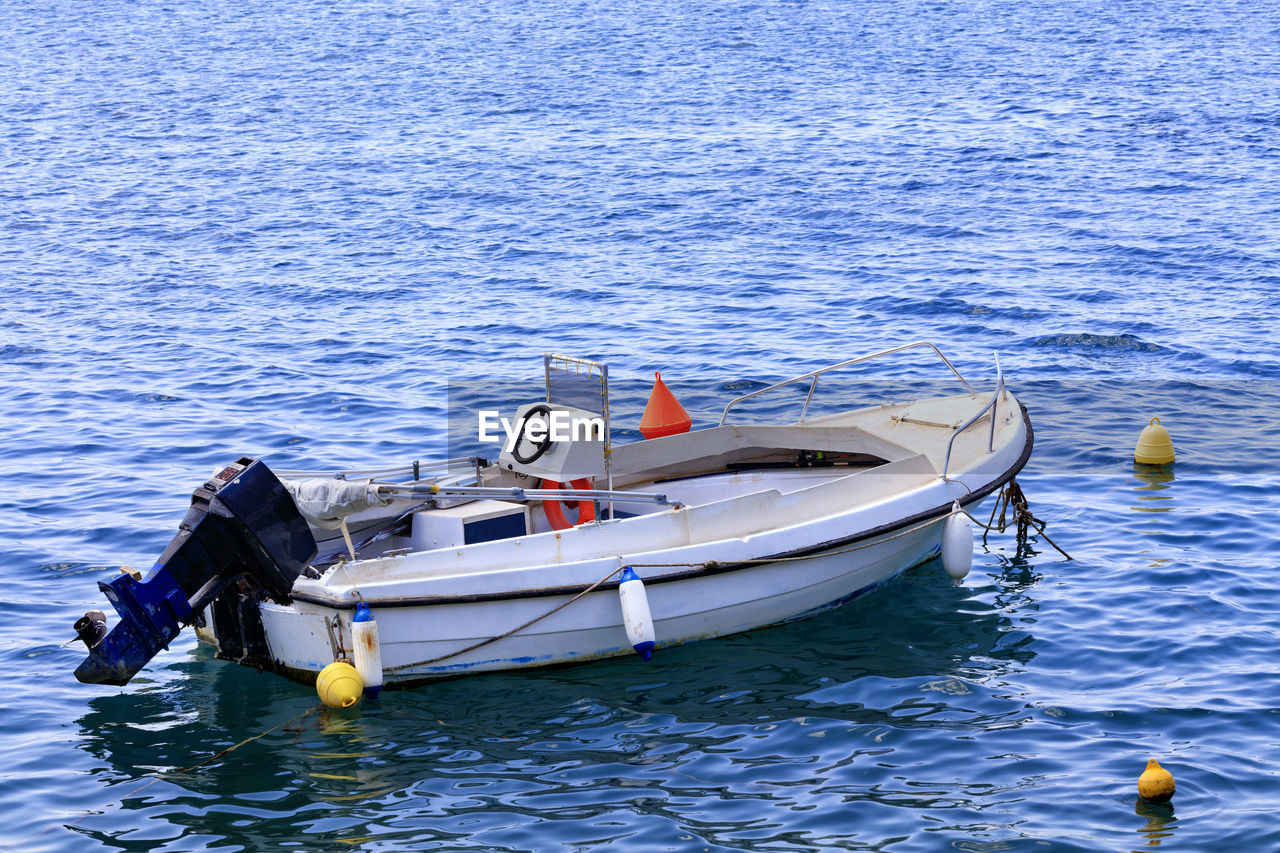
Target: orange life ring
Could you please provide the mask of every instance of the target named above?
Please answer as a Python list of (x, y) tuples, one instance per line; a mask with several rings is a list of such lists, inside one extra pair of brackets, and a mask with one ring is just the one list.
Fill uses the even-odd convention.
[[(543, 501), (543, 509), (548, 521), (554, 530), (565, 530), (580, 524), (593, 521), (595, 517), (594, 501), (584, 500), (563, 502), (558, 500)], [(590, 480), (586, 478), (580, 478), (570, 482), (571, 488), (579, 490), (590, 490), (592, 486)], [(577, 520), (574, 524), (569, 522), (561, 505), (577, 507)], [(540, 488), (549, 489), (558, 489), (565, 488), (563, 484), (557, 481), (543, 480)]]

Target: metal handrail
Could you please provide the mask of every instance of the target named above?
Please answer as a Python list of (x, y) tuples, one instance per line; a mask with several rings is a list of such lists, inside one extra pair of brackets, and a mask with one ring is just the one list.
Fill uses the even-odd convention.
[(417, 480), (423, 471), (450, 470), (475, 466), (480, 458), (475, 456), (468, 456), (442, 460), (420, 461), (385, 469), (325, 471), (307, 470), (275, 470), (276, 476), (292, 479), (314, 478), (323, 479), (357, 480), (368, 479), (383, 479), (394, 476), (407, 476)]
[(855, 364), (919, 347), (927, 347), (933, 350), (966, 389), (971, 393), (975, 393), (973, 388), (933, 343), (920, 341), (834, 364), (740, 396), (732, 400), (725, 406), (719, 423), (722, 427), (726, 422), (729, 410), (740, 402), (807, 379), (811, 380), (809, 391), (801, 415), (800, 422), (804, 421), (819, 378), (822, 374)]
[(410, 476), (413, 480), (421, 479), (422, 471), (440, 471), (457, 470), (463, 467), (474, 467), (482, 461), (479, 456), (458, 456), (453, 459), (445, 459), (426, 461), (414, 461), (409, 464), (377, 469), (339, 471), (289, 470), (276, 470), (275, 475), (287, 479), (298, 480), (302, 479), (365, 480), (381, 480), (399, 476)]
[(947, 445), (942, 476), (946, 478), (953, 445), (957, 437), (964, 431), (981, 419), (988, 411), (992, 411), (991, 422), (989, 433), (988, 449), (989, 453), (994, 451), (994, 434), (997, 415), (995, 408), (1001, 395), (1005, 392), (1006, 388), (998, 353), (994, 353), (997, 371), (997, 384), (991, 399), (972, 417), (965, 423), (954, 431)]
[(379, 484), (378, 488), (380, 493), (387, 496), (401, 497), (478, 498), (501, 498), (537, 501), (582, 500), (629, 502), (646, 502), (677, 506), (682, 505), (677, 501), (669, 500), (665, 494), (654, 493), (588, 489), (527, 489), (518, 487), (418, 486)]

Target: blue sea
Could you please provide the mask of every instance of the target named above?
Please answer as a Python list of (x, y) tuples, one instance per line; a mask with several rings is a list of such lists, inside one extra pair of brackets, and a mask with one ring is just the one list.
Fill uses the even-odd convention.
[[(971, 0), (689, 2), (349, 1), (0, 3), (0, 540), (5, 558), (0, 624), (3, 843), (23, 851), (347, 850), (624, 851), (1265, 851), (1280, 846), (1280, 11), (1266, 2)], [(318, 709), (314, 689), (218, 660), (187, 631), (125, 689), (78, 684), (72, 626), (122, 565), (150, 567), (209, 471), (247, 454), (278, 468), (365, 466), (444, 456), (450, 386), (538, 378), (547, 350), (609, 362), (615, 427), (632, 438), (655, 369), (705, 427), (734, 394), (843, 359), (917, 340), (935, 341), (972, 382), (989, 390), (999, 361), (1035, 424), (1036, 449), (1018, 480), (1063, 556), (1038, 535), (991, 534), (959, 588), (932, 561), (842, 608), (810, 620), (624, 660), (460, 679), (385, 695), (350, 715)], [(947, 378), (927, 357), (902, 355), (854, 370), (831, 391)], [(1132, 448), (1152, 416), (1171, 431), (1179, 459), (1170, 469), (1135, 469)], [(1151, 757), (1174, 773), (1178, 793), (1167, 807), (1139, 802), (1135, 782)], [(795, 395), (760, 400), (764, 417), (794, 415)]]

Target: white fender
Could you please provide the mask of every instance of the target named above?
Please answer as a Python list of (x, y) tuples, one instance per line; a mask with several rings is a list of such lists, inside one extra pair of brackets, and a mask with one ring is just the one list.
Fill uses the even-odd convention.
[(958, 585), (968, 574), (972, 566), (974, 545), (973, 525), (968, 516), (961, 511), (958, 502), (954, 502), (952, 513), (944, 523), (941, 542), (941, 555), (943, 567), (948, 576)]
[(357, 606), (355, 615), (352, 620), (353, 662), (364, 683), (364, 695), (371, 699), (376, 698), (383, 684), (383, 671), (377, 625), (367, 603), (361, 602)]
[(619, 588), (619, 595), (626, 634), (634, 649), (644, 660), (649, 661), (655, 646), (655, 631), (645, 588), (642, 581), (631, 567), (627, 565), (622, 573)]

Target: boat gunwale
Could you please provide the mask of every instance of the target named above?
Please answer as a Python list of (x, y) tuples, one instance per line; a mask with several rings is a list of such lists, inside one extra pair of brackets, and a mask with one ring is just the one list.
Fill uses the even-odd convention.
[[(776, 560), (800, 558), (870, 539), (875, 539), (936, 517), (940, 520), (952, 511), (952, 501), (852, 535), (765, 556), (747, 561), (708, 561), (688, 570), (644, 578), (646, 585), (671, 583), (756, 568)], [(379, 598), (365, 603), (392, 608), (441, 606), (576, 595), (590, 588), (590, 584), (575, 584), (565, 586), (530, 588), (507, 592), (490, 592), (438, 596)], [(1019, 403), (1025, 430), (1024, 447), (1018, 459), (1000, 475), (958, 500), (963, 504), (972, 504), (985, 498), (1017, 476), (1030, 458), (1034, 442), (1034, 431), (1026, 405)], [(318, 606), (334, 611), (351, 611), (361, 602), (350, 598), (337, 599), (305, 592), (290, 594), (291, 602), (301, 602)], [(620, 581), (610, 580), (596, 585), (597, 590), (617, 589)]]

